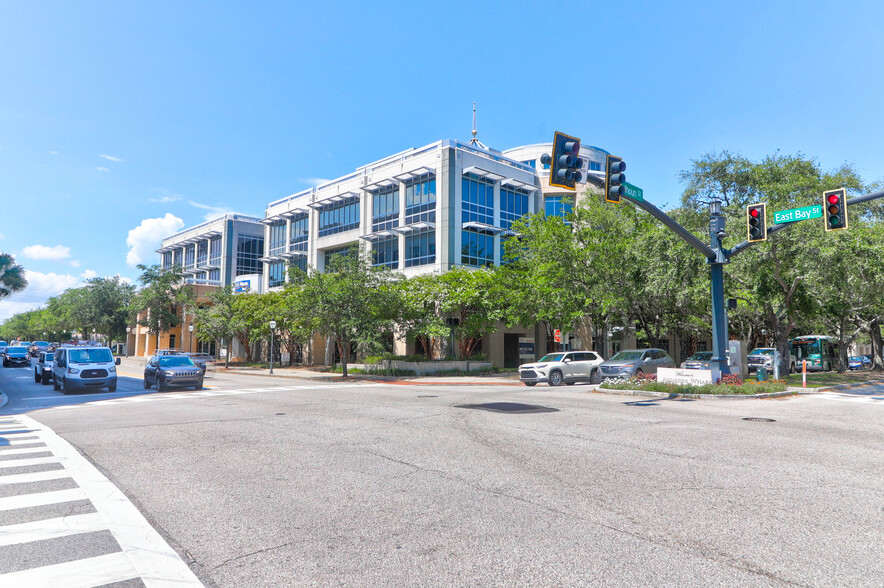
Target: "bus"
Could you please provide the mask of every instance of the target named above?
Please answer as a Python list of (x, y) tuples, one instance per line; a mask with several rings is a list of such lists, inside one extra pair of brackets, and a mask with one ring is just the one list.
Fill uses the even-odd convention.
[(790, 352), (795, 357), (797, 371), (802, 371), (802, 362), (806, 360), (808, 371), (830, 371), (838, 367), (839, 359), (839, 347), (837, 339), (822, 335), (805, 335), (790, 340)]

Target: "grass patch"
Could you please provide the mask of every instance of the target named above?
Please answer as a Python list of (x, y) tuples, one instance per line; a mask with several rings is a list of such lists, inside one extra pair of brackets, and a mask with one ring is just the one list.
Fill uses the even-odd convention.
[[(847, 371), (842, 373), (834, 372), (816, 372), (807, 374), (807, 386), (815, 388), (842, 384), (859, 383), (878, 380), (884, 380), (884, 372), (874, 371)], [(802, 387), (802, 373), (788, 375), (785, 380), (789, 386), (798, 387)]]
[(788, 388), (787, 384), (783, 380), (760, 383), (748, 381), (740, 383), (711, 384), (703, 385), (689, 385), (659, 382), (647, 379), (639, 380), (609, 380), (601, 384), (601, 389), (651, 391), (672, 394), (740, 395), (750, 395), (783, 392)]

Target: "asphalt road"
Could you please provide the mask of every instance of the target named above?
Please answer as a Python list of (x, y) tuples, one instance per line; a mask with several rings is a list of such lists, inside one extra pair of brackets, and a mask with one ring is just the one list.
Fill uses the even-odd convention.
[[(880, 586), (884, 570), (884, 388), (763, 400), (657, 400), (589, 393), (587, 388), (340, 383), (228, 375), (209, 380), (206, 392), (142, 393), (140, 380), (122, 381), (116, 395), (52, 398), (51, 387), (16, 379), (15, 370), (0, 370), (0, 385), (11, 397), (5, 413), (18, 414), (41, 403), (54, 407), (27, 414), (73, 444), (129, 498), (208, 586)], [(510, 413), (514, 402), (530, 408)]]

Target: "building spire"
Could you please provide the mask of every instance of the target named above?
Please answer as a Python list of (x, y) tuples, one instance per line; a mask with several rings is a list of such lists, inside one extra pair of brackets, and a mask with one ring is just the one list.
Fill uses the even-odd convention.
[(473, 116), (472, 135), (472, 139), (470, 139), (469, 144), (473, 146), (477, 147), (483, 150), (488, 151), (488, 149), (482, 142), (477, 139), (476, 116), (476, 104), (474, 101), (473, 106)]

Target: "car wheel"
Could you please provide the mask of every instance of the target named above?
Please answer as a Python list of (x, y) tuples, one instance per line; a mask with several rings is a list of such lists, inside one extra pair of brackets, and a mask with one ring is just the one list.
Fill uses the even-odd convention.
[(63, 377), (60, 386), (61, 393), (66, 395), (69, 391), (66, 385), (66, 379), (64, 378)]
[(55, 391), (59, 391), (60, 389), (58, 381), (55, 379), (53, 379), (53, 390)]
[(35, 383), (39, 383), (41, 381), (41, 377), (40, 377), (35, 368), (34, 375), (34, 379)]
[(201, 380), (198, 384), (194, 386), (194, 389), (197, 390), (202, 390), (203, 388), (203, 381)]
[(112, 384), (108, 385), (108, 392), (111, 393), (115, 392), (117, 388), (117, 382), (113, 382)]
[(556, 387), (562, 385), (563, 377), (561, 372), (557, 370), (550, 372), (549, 379), (549, 386)]
[(529, 387), (532, 387), (536, 385), (536, 382), (524, 382), (524, 386), (525, 385)]
[(157, 376), (156, 382), (157, 390), (161, 392), (165, 391), (166, 389), (165, 383), (162, 378), (158, 377)]
[(591, 371), (590, 378), (590, 383), (593, 384), (597, 384), (601, 383), (601, 379), (598, 368)]
[(44, 372), (41, 379), (41, 383), (44, 385), (48, 385), (49, 384), (51, 380), (49, 376)]
[(143, 379), (143, 388), (146, 389), (150, 389), (151, 385), (149, 382), (147, 375), (145, 375)]

